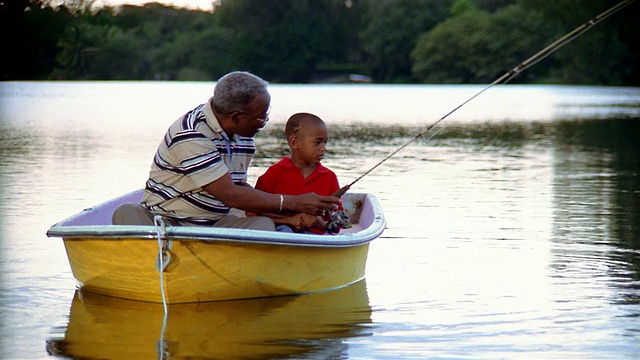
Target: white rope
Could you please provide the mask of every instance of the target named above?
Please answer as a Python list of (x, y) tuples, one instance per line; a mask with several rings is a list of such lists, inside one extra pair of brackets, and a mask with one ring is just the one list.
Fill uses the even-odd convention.
[(163, 322), (161, 331), (160, 338), (157, 343), (157, 351), (160, 360), (169, 359), (170, 359), (170, 355), (168, 352), (168, 345), (164, 338), (165, 332), (166, 331), (167, 319), (168, 315), (166, 311), (163, 317)]
[(156, 228), (156, 236), (159, 250), (157, 263), (156, 265), (160, 275), (160, 287), (162, 298), (164, 313), (160, 338), (157, 343), (157, 352), (161, 360), (165, 359), (165, 355), (167, 354), (166, 343), (164, 339), (166, 328), (168, 314), (168, 310), (164, 285), (164, 268), (165, 270), (164, 258), (165, 250), (164, 243), (166, 236), (166, 226), (161, 216), (155, 214), (154, 219), (154, 224)]
[(156, 234), (159, 251), (158, 256), (159, 265), (158, 269), (160, 276), (160, 286), (161, 292), (164, 311), (165, 316), (168, 312), (165, 292), (164, 283), (164, 277), (163, 275), (165, 266), (164, 265), (164, 249), (163, 242), (166, 235), (166, 229), (165, 224), (161, 216), (155, 214), (154, 219), (154, 224), (156, 227)]

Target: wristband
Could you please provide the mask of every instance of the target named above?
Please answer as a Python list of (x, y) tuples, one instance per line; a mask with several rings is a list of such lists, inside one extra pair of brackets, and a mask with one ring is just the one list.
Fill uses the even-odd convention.
[(278, 195), (280, 196), (280, 200), (278, 213), (280, 213), (283, 209), (284, 196), (282, 194)]

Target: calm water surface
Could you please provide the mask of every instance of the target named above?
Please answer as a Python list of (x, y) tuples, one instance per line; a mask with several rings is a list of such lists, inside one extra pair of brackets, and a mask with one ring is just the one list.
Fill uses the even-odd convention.
[[(212, 83), (147, 82), (25, 83), (0, 82), (0, 326), (0, 359), (49, 359), (57, 351), (88, 359), (227, 358), (387, 359), (418, 358), (639, 359), (640, 349), (640, 88), (513, 86), (495, 87), (444, 121), (431, 141), (417, 140), (355, 185), (353, 191), (375, 193), (382, 205), (389, 225), (382, 237), (371, 243), (366, 281), (338, 291), (297, 297), (171, 306), (164, 332), (161, 306), (77, 293), (61, 239), (44, 236), (50, 225), (85, 208), (143, 186), (157, 144), (173, 119), (210, 97)], [(259, 151), (251, 175), (251, 181), (288, 151), (282, 138), (283, 123), (294, 111), (316, 112), (331, 125), (330, 153), (323, 163), (334, 169), (345, 185), (481, 88), (472, 86), (272, 85), (272, 121), (257, 137)]]

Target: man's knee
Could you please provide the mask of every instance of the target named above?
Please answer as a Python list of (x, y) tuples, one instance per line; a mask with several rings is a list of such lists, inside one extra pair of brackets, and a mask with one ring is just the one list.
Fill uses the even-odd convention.
[(214, 226), (217, 227), (233, 228), (237, 228), (255, 230), (271, 231), (275, 231), (275, 226), (273, 222), (270, 218), (261, 216), (238, 217), (231, 215), (218, 220)]
[(269, 217), (256, 216), (254, 228), (256, 230), (275, 231), (275, 225), (272, 219), (268, 218)]
[(139, 204), (129, 203), (124, 203), (117, 208), (114, 212), (112, 216), (112, 224), (117, 225), (154, 225), (153, 214)]

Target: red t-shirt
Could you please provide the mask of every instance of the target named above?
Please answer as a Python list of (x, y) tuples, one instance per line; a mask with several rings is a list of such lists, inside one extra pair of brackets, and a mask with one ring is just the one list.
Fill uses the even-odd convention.
[[(319, 195), (331, 195), (340, 189), (337, 177), (333, 171), (325, 167), (321, 163), (317, 163), (315, 170), (306, 178), (304, 178), (299, 168), (295, 166), (289, 157), (285, 156), (277, 163), (269, 167), (265, 173), (258, 178), (255, 188), (270, 193), (274, 193), (286, 195), (298, 195), (308, 193), (315, 193)], [(325, 232), (324, 229), (320, 229), (310, 228), (311, 231), (321, 234)]]

